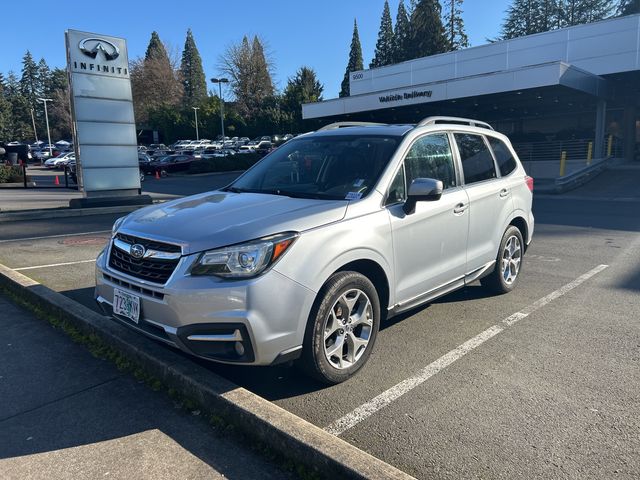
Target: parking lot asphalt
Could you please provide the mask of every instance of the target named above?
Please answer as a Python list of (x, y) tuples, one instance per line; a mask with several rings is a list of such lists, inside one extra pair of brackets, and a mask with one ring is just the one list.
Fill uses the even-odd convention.
[[(640, 316), (640, 217), (637, 213), (640, 203), (570, 197), (545, 197), (535, 198), (536, 231), (517, 290), (496, 298), (475, 284), (383, 324), (373, 354), (364, 369), (347, 383), (326, 388), (306, 378), (295, 369), (283, 366), (265, 368), (231, 367), (199, 362), (220, 374), (418, 478), (638, 478), (640, 474)], [(114, 215), (59, 222), (13, 222), (4, 225), (0, 234), (0, 261), (92, 308), (93, 260), (108, 238)]]

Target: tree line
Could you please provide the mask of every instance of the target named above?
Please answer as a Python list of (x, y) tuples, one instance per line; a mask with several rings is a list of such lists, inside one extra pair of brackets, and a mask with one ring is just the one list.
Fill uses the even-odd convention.
[[(405, 7), (404, 0), (399, 2), (394, 24), (392, 19), (388, 0), (385, 0), (375, 50), (369, 68), (379, 67), (468, 47), (469, 41), (465, 30), (463, 18), (463, 0), (410, 0), (409, 8)], [(510, 39), (560, 28), (602, 20), (610, 17), (640, 13), (640, 0), (512, 0), (505, 13), (499, 37), (487, 40), (493, 41)], [(352, 71), (364, 70), (364, 65), (361, 44), (356, 20), (354, 20), (353, 30), (347, 65), (341, 86), (340, 97), (349, 96), (349, 76)]]
[(297, 133), (308, 128), (301, 115), (301, 104), (322, 100), (323, 87), (318, 80), (314, 69), (302, 65), (293, 77), (289, 78), (283, 92), (278, 92), (274, 84), (274, 60), (265, 47), (265, 42), (257, 36), (250, 37), (245, 35), (240, 41), (230, 44), (218, 60), (218, 70), (227, 81), (231, 92), (230, 99), (221, 100), (218, 85), (208, 83), (192, 31), (188, 30), (181, 56), (171, 55), (156, 31), (152, 33), (145, 55), (132, 61), (130, 70), (135, 113), (138, 124), (159, 132), (166, 142), (181, 138), (194, 138), (196, 110), (201, 138), (213, 138), (221, 134), (220, 111), (224, 108), (225, 134), (229, 136), (247, 136), (291, 132)]
[(68, 82), (66, 70), (58, 68), (51, 69), (42, 57), (37, 63), (28, 50), (22, 59), (22, 70), (19, 77), (15, 72), (9, 72), (5, 77), (0, 71), (0, 140), (22, 140), (35, 141), (35, 131), (41, 141), (47, 141), (44, 107), (38, 99), (43, 98), (52, 99), (48, 104), (48, 112), (52, 141), (63, 138), (71, 138), (71, 117), (69, 107)]
[[(195, 137), (195, 121), (194, 108), (198, 109), (198, 124), (202, 139), (220, 135), (220, 109), (224, 108), (226, 135), (249, 136), (277, 133), (298, 133), (316, 128), (316, 121), (302, 119), (301, 104), (322, 101), (324, 88), (312, 67), (302, 65), (288, 81), (283, 91), (277, 91), (273, 80), (275, 63), (263, 38), (246, 36), (228, 46), (218, 60), (218, 71), (229, 80), (230, 94), (223, 104), (217, 86), (208, 83), (193, 33), (188, 29), (181, 54), (176, 54), (166, 47), (157, 32), (152, 32), (145, 55), (131, 61), (130, 71), (135, 113), (139, 132), (157, 130), (164, 142)], [(49, 67), (43, 58), (37, 62), (28, 50), (23, 57), (20, 75), (10, 71), (6, 76), (0, 73), (0, 141), (18, 140), (35, 141), (34, 124), (40, 140), (46, 140), (44, 109), (38, 98), (50, 98), (48, 113), (52, 139), (71, 139), (72, 130), (67, 75), (64, 69)], [(368, 67), (372, 68), (469, 47), (463, 20), (463, 0), (410, 0), (408, 7), (400, 0), (394, 22), (391, 16), (388, 0), (385, 0), (374, 55)], [(599, 20), (613, 16), (640, 13), (640, 0), (512, 0), (505, 14), (498, 41)], [(349, 96), (349, 73), (364, 68), (357, 23), (355, 19), (348, 61), (339, 96)]]
[[(194, 108), (198, 109), (198, 125), (201, 138), (214, 138), (221, 134), (220, 109), (224, 107), (225, 133), (229, 136), (250, 136), (279, 133), (300, 132), (314, 128), (313, 122), (302, 121), (301, 104), (322, 100), (323, 87), (312, 67), (301, 66), (287, 82), (283, 90), (279, 93), (274, 84), (274, 60), (265, 48), (263, 40), (256, 36), (252, 38), (245, 36), (238, 42), (232, 43), (218, 59), (218, 69), (223, 76), (228, 78), (231, 93), (222, 105), (217, 86), (208, 83), (192, 30), (188, 30), (181, 55), (174, 55), (161, 40), (157, 32), (152, 32), (145, 55), (130, 61), (130, 73), (135, 114), (138, 132), (158, 131), (162, 141), (169, 142), (182, 138), (195, 138), (195, 121)], [(63, 138), (71, 139), (72, 131), (68, 83), (66, 70), (58, 68), (50, 69), (43, 58), (37, 64), (28, 50), (24, 57), (20, 77), (11, 71), (6, 77), (0, 73), (0, 141), (35, 141), (33, 122), (40, 140), (46, 140), (44, 109), (38, 98), (50, 98), (48, 110), (52, 141)], [(138, 143), (148, 143), (153, 138), (147, 135)]]

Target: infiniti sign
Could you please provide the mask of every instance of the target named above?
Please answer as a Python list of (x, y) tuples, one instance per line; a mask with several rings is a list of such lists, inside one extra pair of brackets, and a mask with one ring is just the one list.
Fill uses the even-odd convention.
[(79, 49), (86, 55), (93, 59), (95, 59), (99, 51), (101, 51), (107, 61), (115, 60), (120, 54), (118, 47), (114, 44), (106, 40), (98, 38), (85, 38), (78, 45)]

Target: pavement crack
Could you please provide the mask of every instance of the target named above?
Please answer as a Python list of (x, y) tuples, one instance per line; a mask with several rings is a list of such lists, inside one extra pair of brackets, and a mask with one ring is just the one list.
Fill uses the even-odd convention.
[(73, 392), (67, 395), (60, 397), (37, 406), (11, 415), (7, 417), (0, 418), (0, 424), (17, 417), (34, 412), (45, 407), (52, 405), (58, 402), (66, 400), (82, 394), (110, 383), (122, 378), (127, 374), (123, 373), (99, 383), (92, 385), (78, 391)]

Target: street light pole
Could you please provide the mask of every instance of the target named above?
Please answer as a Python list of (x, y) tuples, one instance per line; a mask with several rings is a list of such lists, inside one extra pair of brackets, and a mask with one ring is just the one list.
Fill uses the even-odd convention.
[(52, 148), (50, 134), (49, 124), (48, 119), (47, 102), (53, 101), (51, 100), (53, 99), (42, 98), (38, 98), (38, 101), (44, 103), (45, 114), (47, 133), (48, 138), (49, 150), (50, 153), (49, 158), (53, 157), (52, 156)]
[(223, 146), (224, 146), (224, 137), (225, 139), (224, 130), (224, 101), (222, 97), (222, 92), (221, 87), (222, 83), (227, 83), (230, 81), (226, 78), (211, 78), (210, 81), (219, 85), (219, 96), (221, 104), (220, 107), (221, 129)]
[(199, 110), (199, 107), (192, 107), (193, 111), (194, 109), (195, 122), (196, 136), (196, 140), (199, 140), (199, 136), (198, 123), (197, 111)]
[(35, 121), (34, 114), (34, 109), (32, 108), (29, 110), (31, 111), (31, 115), (34, 132), (34, 134), (36, 143), (37, 145), (39, 141), (38, 139)]

